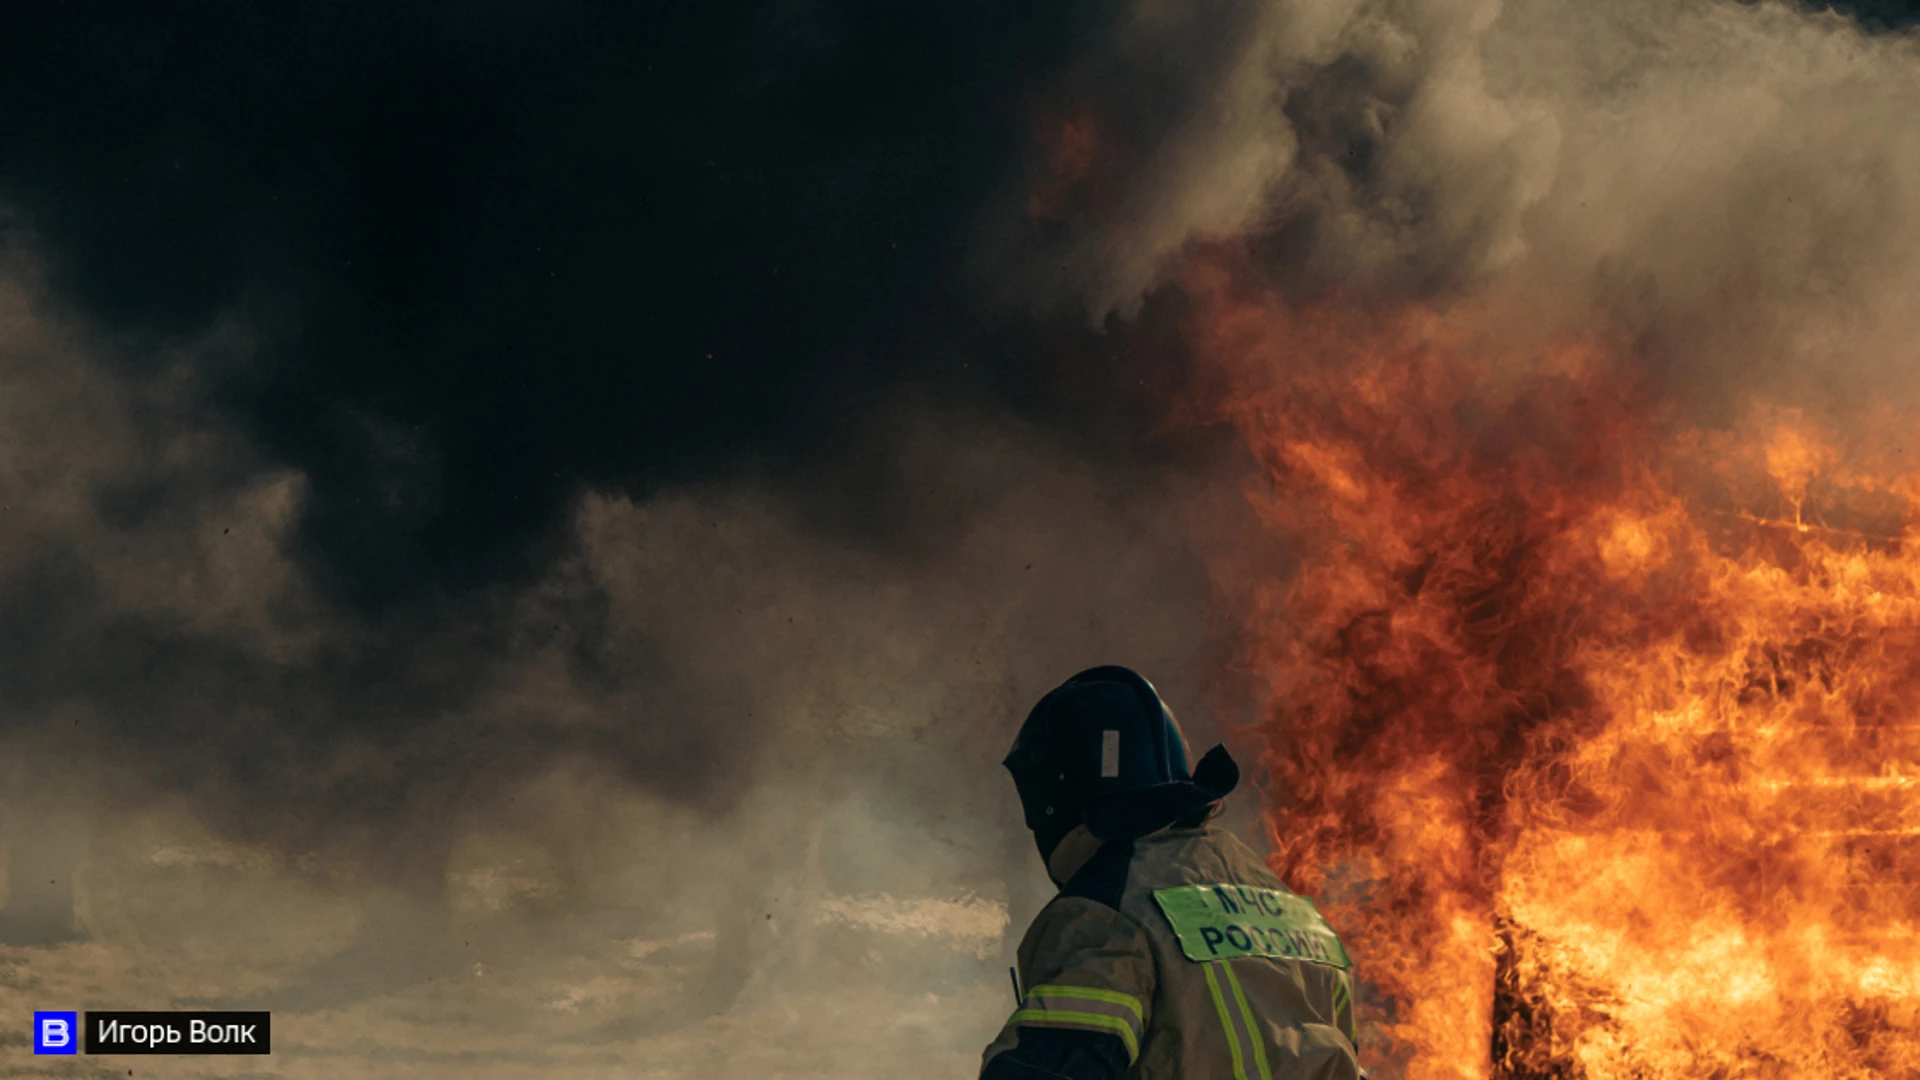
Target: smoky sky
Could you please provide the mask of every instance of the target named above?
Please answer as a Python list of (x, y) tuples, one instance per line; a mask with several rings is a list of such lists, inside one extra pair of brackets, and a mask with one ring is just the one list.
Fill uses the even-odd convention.
[[(524, 571), (527, 547), (549, 533), (583, 485), (641, 492), (754, 462), (788, 470), (861, 453), (858, 418), (903, 384), (993, 399), (1045, 416), (1069, 409), (1034, 341), (978, 319), (953, 274), (973, 203), (1029, 132), (1027, 100), (1094, 15), (1096, 5), (852, 5), (792, 3), (617, 6), (584, 4), (344, 5), (268, 14), (236, 4), (39, 7), (8, 17), (0, 176), (12, 236), (30, 238), (58, 299), (129, 339), (165, 343), (237, 315), (263, 329), (258, 355), (223, 373), (212, 402), (312, 486), (298, 529), (303, 559), (356, 602), (373, 608), (440, 584), (459, 586)], [(851, 492), (852, 526), (885, 532), (884, 492)]]
[[(460, 838), (453, 822), (559, 759), (717, 814), (769, 759), (883, 775), (956, 760), (985, 771), (1028, 701), (1081, 665), (1135, 662), (1172, 689), (1176, 708), (1210, 700), (1227, 651), (1199, 551), (1248, 527), (1228, 437), (1166, 422), (1184, 376), (1180, 297), (1164, 268), (1190, 242), (1232, 240), (1299, 293), (1345, 285), (1403, 300), (1456, 295), (1485, 280), (1522, 235), (1586, 235), (1535, 210), (1555, 146), (1540, 115), (1445, 96), (1455, 84), (1525, 98), (1531, 85), (1482, 87), (1472, 55), (1498, 4), (927, 4), (782, 1), (750, 4), (35, 4), (0, 24), (0, 222), (5, 238), (5, 540), (0, 545), (0, 699), (18, 803), (47, 777), (92, 769), (106, 801), (188, 792), (226, 833), (298, 850), (352, 848), (431, 894)], [(1486, 50), (1503, 78), (1574, 67), (1527, 51), (1573, 41), (1581, 7), (1527, 3)], [(1018, 834), (1004, 791), (969, 770), (932, 806), (876, 796), (888, 813), (936, 830), (955, 819)], [(1815, 53), (1775, 24), (1813, 16), (1776, 5), (1688, 4), (1703, 51), (1736, 15), (1788, 54)], [(1916, 17), (1912, 4), (1851, 4), (1819, 17), (1894, 38)], [(1685, 339), (1699, 305), (1632, 309), (1643, 337)], [(1587, 249), (1550, 240), (1539, 263), (1548, 278)], [(899, 726), (921, 733), (882, 750), (849, 734)], [(1628, 258), (1608, 287), (1632, 296), (1650, 277)], [(1872, 218), (1851, 215), (1845, 255), (1870, 247)], [(1587, 165), (1619, 156), (1565, 124)], [(1718, 270), (1668, 272), (1663, 297)], [(972, 851), (973, 868), (1000, 866), (1006, 852)]]
[[(1212, 681), (1198, 657), (1224, 655), (1185, 531), (1233, 491), (1202, 471), (1221, 440), (1163, 434), (1158, 399), (1178, 373), (1178, 351), (1089, 332), (1077, 312), (1014, 316), (985, 302), (965, 263), (981, 205), (1033, 138), (1032, 97), (1101, 15), (1098, 6), (789, 3), (344, 5), (269, 12), (240, 4), (34, 6), (8, 15), (0, 41), (0, 229), (4, 229), (0, 580), (0, 824), (13, 838), (12, 941), (61, 938), (75, 856), (28, 840), (43, 827), (110, 853), (136, 821), (179, 799), (214, 836), (299, 858), (316, 881), (384, 881), (435, 906), (478, 824), (554, 771), (725, 819), (774, 774), (790, 789), (869, 799), (873, 814), (960, 845), (942, 858), (988, 879), (1024, 853), (995, 761), (1028, 701), (1081, 666), (1134, 662), (1195, 702)], [(634, 844), (592, 824), (619, 817), (613, 794), (595, 809), (514, 824), (556, 857), (557, 909), (603, 902), (608, 863)], [(708, 842), (797, 851), (791, 822), (765, 836), (716, 832)], [(335, 966), (375, 965), (418, 928), (382, 935)]]
[(1807, 5), (1814, 8), (1835, 11), (1857, 19), (1864, 29), (1875, 32), (1905, 29), (1920, 17), (1920, 8), (1908, 0), (1833, 0), (1833, 2)]
[(693, 1031), (680, 1075), (763, 1075), (800, 1033), (826, 1039), (816, 1076), (965, 1069), (1002, 1015), (1009, 934), (1049, 893), (998, 760), (1031, 701), (1078, 668), (1122, 662), (1157, 681), (1200, 750), (1255, 713), (1259, 680), (1235, 665), (1244, 609), (1290, 567), (1235, 433), (1183, 410), (1206, 291), (1180, 276), (1195, 251), (1224, 251), (1280, 303), (1472, 306), (1510, 340), (1602, 326), (1624, 338), (1659, 390), (1693, 406), (1728, 388), (1915, 390), (1920, 173), (1913, 3), (1802, 5), (1703, 0), (1232, 0), (938, 4), (789, 0), (626, 5), (490, 0), (450, 4), (16, 3), (0, 19), (0, 843), (7, 848), (0, 995), (9, 1009), (213, 1001), (288, 1010), (288, 1075), (333, 1075), (370, 1018), (379, 1054), (443, 1053), (417, 1075), (471, 1071), (442, 1015), (537, 1063), (558, 1017), (583, 1066), (625, 1072)]
[[(1111, 5), (780, 3), (615, 6), (585, 4), (339, 5), (267, 14), (240, 4), (34, 6), (9, 16), (0, 79), (0, 189), (9, 237), (26, 239), (46, 264), (52, 297), (130, 340), (166, 343), (238, 316), (261, 328), (257, 352), (222, 373), (209, 401), (312, 486), (296, 529), (303, 561), (343, 595), (373, 608), (427, 589), (529, 573), (528, 547), (550, 534), (583, 486), (641, 492), (753, 463), (796, 472), (828, 462), (842, 525), (910, 535), (880, 471), (843, 468), (864, 455), (859, 418), (907, 385), (1123, 440), (1139, 428), (1136, 366), (1174, 351), (1075, 335), (1068, 326), (983, 314), (979, 279), (961, 272), (997, 188), (1026, 185), (1038, 111), (1077, 70), (1112, 77), (1094, 97), (1152, 103), (1110, 111), (1159, 116), (1136, 131), (1135, 162), (1192, 128), (1209, 80), (1092, 56), (1118, 16)], [(1288, 100), (1303, 138), (1361, 156), (1369, 141), (1314, 96), (1338, 93), (1341, 67)], [(1237, 4), (1211, 3), (1191, 19), (1182, 65), (1230, 64)], [(1902, 27), (1916, 16), (1909, 2), (1831, 4), (1871, 28)], [(1431, 290), (1462, 253), (1429, 243), (1407, 287)], [(1060, 355), (1097, 352), (1107, 378), (1064, 378)], [(1298, 246), (1311, 222), (1279, 220), (1264, 242)], [(1033, 269), (992, 263), (988, 276), (1021, 283)]]

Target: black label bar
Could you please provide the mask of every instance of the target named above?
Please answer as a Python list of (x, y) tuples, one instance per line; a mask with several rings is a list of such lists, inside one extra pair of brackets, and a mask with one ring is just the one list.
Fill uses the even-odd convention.
[(265, 1011), (204, 1011), (182, 1012), (156, 1011), (87, 1011), (84, 1024), (84, 1045), (86, 1054), (176, 1054), (181, 1055), (270, 1054), (270, 1013)]

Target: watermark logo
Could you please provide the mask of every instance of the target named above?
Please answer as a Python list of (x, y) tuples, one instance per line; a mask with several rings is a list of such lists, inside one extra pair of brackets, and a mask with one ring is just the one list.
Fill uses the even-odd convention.
[(185, 1055), (227, 1054), (270, 1054), (270, 1014), (263, 1011), (232, 1012), (212, 1011), (169, 1012), (151, 1011), (87, 1011), (83, 1045), (87, 1054), (162, 1054)]
[(73, 1011), (35, 1011), (33, 1021), (33, 1054), (38, 1055), (72, 1055), (77, 1053), (79, 1038), (78, 1012)]
[(271, 1053), (271, 1015), (264, 1011), (87, 1011), (84, 1026), (77, 1011), (38, 1011), (34, 1013), (33, 1052), (37, 1055), (105, 1054), (233, 1055)]

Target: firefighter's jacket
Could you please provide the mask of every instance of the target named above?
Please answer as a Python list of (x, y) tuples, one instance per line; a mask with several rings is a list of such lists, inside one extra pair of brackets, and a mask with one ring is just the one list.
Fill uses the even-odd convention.
[(985, 1055), (982, 1076), (988, 1079), (1062, 1077), (1080, 1080), (1344, 1080), (1361, 1076), (1356, 1057), (1352, 973), (1343, 946), (1307, 900), (1288, 891), (1249, 847), (1218, 825), (1164, 829), (1132, 842), (1108, 842), (1075, 871), (1055, 874), (1068, 882), (1036, 918), (1018, 950), (1023, 999)]

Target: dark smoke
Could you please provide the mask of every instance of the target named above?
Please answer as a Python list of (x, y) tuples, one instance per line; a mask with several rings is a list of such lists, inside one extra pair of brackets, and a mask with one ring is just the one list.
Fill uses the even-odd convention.
[[(616, 765), (638, 784), (709, 805), (741, 787), (740, 763), (721, 751), (752, 728), (745, 705), (682, 689), (685, 672), (609, 653), (598, 613), (584, 600), (544, 630), (580, 685), (609, 690), (642, 677), (666, 707), (619, 730), (558, 737), (472, 716), (492, 690), (483, 674), (529, 646), (507, 608), (569, 557), (580, 499), (594, 493), (637, 497), (746, 474), (789, 496), (798, 529), (913, 560), (937, 555), (1006, 477), (901, 471), (887, 420), (915, 393), (952, 415), (1002, 415), (1065, 433), (1064, 453), (1118, 476), (1157, 457), (1135, 379), (1070, 379), (1054, 360), (1077, 331), (983, 320), (954, 286), (967, 211), (1023, 138), (1024, 97), (1067, 52), (1081, 13), (1008, 4), (958, 13), (802, 3), (629, 10), (505, 3), (432, 11), (349, 4), (267, 17), (243, 5), (94, 5), (21, 11), (0, 46), (0, 192), (20, 295), (12, 375), (38, 429), (19, 433), (50, 460), (85, 453), (108, 459), (66, 481), (63, 530), (14, 530), (4, 582), (8, 714), (41, 717), (81, 699), (101, 716), (57, 737), (22, 719), (51, 752), (128, 758), (159, 784), (229, 801), (237, 827), (310, 845), (341, 815), (385, 823), (480, 787), (561, 745)], [(129, 561), (191, 562), (202, 592), (129, 607), (71, 531), (87, 530)], [(7, 490), (24, 513), (44, 495), (44, 477), (15, 474)], [(213, 589), (254, 610), (216, 627), (204, 613)]]
[[(585, 1070), (664, 1032), (701, 1032), (667, 1067), (685, 1075), (752, 1074), (772, 1048), (886, 1004), (873, 1062), (966, 1062), (998, 1016), (1002, 919), (1024, 919), (1043, 888), (995, 762), (1026, 705), (1078, 666), (1129, 662), (1156, 677), (1204, 746), (1247, 696), (1226, 670), (1235, 595), (1214, 595), (1206, 567), (1251, 551), (1237, 450), (1169, 415), (1186, 382), (1179, 266), (1194, 243), (1239, 246), (1287, 297), (1439, 302), (1489, 294), (1537, 334), (1604, 312), (1684, 389), (1787, 342), (1772, 378), (1803, 378), (1823, 333), (1863, 345), (1847, 370), (1868, 386), (1904, 385), (1913, 148), (1887, 103), (1912, 101), (1911, 6), (1475, 2), (921, 5), (792, 0), (615, 7), (506, 1), (452, 5), (37, 4), (10, 13), (0, 33), (0, 825), (8, 850), (0, 994), (15, 1007), (160, 1007), (180, 999), (267, 1003), (309, 1017), (290, 1043), (324, 1066), (398, 995), (434, 1021), (381, 1029), (369, 1059), (465, 1070), (456, 1022), (495, 1026), (502, 1069), (549, 1063), (523, 1012), (560, 1017)], [(841, 1043), (818, 1053), (820, 1075), (868, 1069)], [(1737, 292), (1761, 317), (1703, 323)], [(1666, 50), (1635, 52), (1642, 21), (1668, 30)]]
[[(694, 1032), (686, 1074), (716, 1074), (778, 1042), (783, 995), (941, 994), (965, 1039), (909, 1025), (873, 1040), (876, 1062), (970, 1057), (995, 1012), (1004, 922), (1032, 911), (1042, 882), (996, 762), (1029, 701), (1076, 668), (1120, 660), (1154, 673), (1204, 736), (1226, 646), (1197, 548), (1244, 523), (1221, 444), (1161, 429), (1159, 396), (1179, 379), (1180, 354), (1086, 333), (1072, 317), (1009, 320), (985, 311), (963, 274), (973, 211), (1029, 136), (1026, 111), (1096, 7), (843, 5), (801, 2), (630, 8), (508, 3), (443, 7), (88, 4), (21, 9), (0, 37), (0, 824), (7, 853), (0, 984), (14, 1008), (207, 1003), (267, 1006), (308, 1018), (284, 1038), (290, 1059), (322, 1062), (365, 1039), (317, 1017), (377, 1015), (398, 997), (523, 1033), (489, 1059), (511, 1065), (554, 1037), (531, 1020), (556, 1015), (584, 1066), (647, 1039)], [(374, 1050), (464, 1069), (467, 1053), (404, 1024)]]
[(1912, 5), (1882, 4), (1813, 9), (1770, 3), (1632, 0), (1576, 5), (1549, 0), (1412, 0), (1275, 4), (1223, 0), (1199, 5), (1141, 5), (1115, 21), (1047, 93), (1023, 185), (994, 203), (991, 270), (1017, 274), (1012, 296), (1044, 306), (1077, 305), (1102, 325), (1177, 287), (1195, 244), (1235, 248), (1286, 304), (1479, 306), (1504, 338), (1548, 341), (1598, 330), (1636, 350), (1658, 391), (1721, 421), (1748, 389), (1851, 411), (1916, 392), (1907, 359), (1912, 341), (1917, 143), (1903, 105), (1916, 89)]

